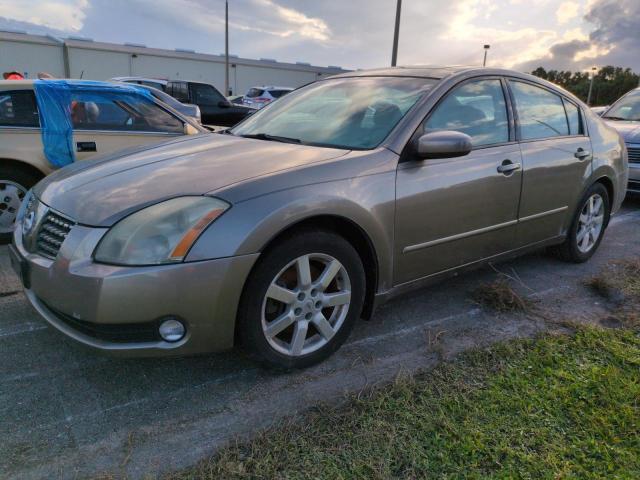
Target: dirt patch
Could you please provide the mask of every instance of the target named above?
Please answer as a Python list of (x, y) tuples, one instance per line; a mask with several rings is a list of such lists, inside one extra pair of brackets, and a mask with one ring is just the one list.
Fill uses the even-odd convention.
[(506, 279), (499, 279), (493, 282), (482, 284), (473, 291), (472, 297), (474, 302), (483, 307), (501, 313), (524, 313), (532, 311), (535, 306), (535, 302), (531, 299), (521, 295), (515, 291)]
[(629, 260), (613, 262), (604, 267), (600, 273), (587, 280), (586, 285), (590, 288), (597, 294), (608, 300), (616, 303), (629, 302), (636, 304), (640, 304), (640, 259)]

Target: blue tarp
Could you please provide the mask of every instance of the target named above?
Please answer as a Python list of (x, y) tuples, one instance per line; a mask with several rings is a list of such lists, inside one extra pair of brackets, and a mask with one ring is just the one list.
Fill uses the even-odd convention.
[(71, 105), (74, 98), (81, 98), (81, 102), (104, 102), (105, 92), (110, 100), (128, 102), (135, 100), (139, 101), (141, 96), (153, 100), (152, 94), (146, 89), (130, 84), (120, 84), (92, 81), (70, 80), (54, 80), (45, 79), (33, 81), (39, 112), (42, 139), (45, 157), (53, 168), (58, 168), (75, 162), (75, 150), (73, 144), (73, 127), (71, 115)]

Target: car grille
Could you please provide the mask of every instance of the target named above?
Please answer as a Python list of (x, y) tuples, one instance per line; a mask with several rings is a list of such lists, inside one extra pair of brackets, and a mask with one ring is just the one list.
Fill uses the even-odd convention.
[(94, 323), (77, 319), (54, 308), (39, 299), (56, 317), (59, 320), (78, 332), (95, 339), (113, 343), (135, 343), (158, 342), (163, 340), (159, 334), (159, 322), (157, 321), (135, 324), (102, 324)]
[(628, 147), (628, 159), (630, 163), (640, 163), (640, 147)]
[(46, 213), (39, 228), (36, 240), (36, 252), (48, 258), (55, 259), (64, 241), (71, 229), (76, 223), (54, 212), (50, 211)]

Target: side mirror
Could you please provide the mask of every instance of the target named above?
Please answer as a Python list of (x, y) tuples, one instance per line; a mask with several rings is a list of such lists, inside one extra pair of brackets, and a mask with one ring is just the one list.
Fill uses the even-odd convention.
[(472, 149), (472, 140), (470, 136), (460, 132), (454, 131), (434, 131), (424, 134), (416, 140), (415, 152), (417, 156), (423, 159), (429, 159), (450, 158), (464, 156), (470, 153)]
[(220, 100), (218, 103), (218, 107), (223, 108), (229, 108), (231, 107), (231, 103), (229, 101), (225, 100)]

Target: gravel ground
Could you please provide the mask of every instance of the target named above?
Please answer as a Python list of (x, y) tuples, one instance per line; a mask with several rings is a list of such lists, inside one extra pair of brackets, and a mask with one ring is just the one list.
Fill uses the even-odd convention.
[[(383, 306), (369, 322), (360, 321), (348, 343), (326, 363), (301, 372), (279, 375), (263, 370), (236, 352), (183, 359), (115, 359), (78, 345), (46, 325), (30, 308), (10, 267), (6, 247), (0, 250), (0, 478), (71, 478), (105, 474), (135, 478), (188, 466), (234, 437), (246, 435), (285, 416), (293, 416), (319, 402), (338, 403), (346, 395), (394, 378), (399, 373), (428, 368), (465, 349), (515, 337), (529, 336), (559, 326), (563, 320), (594, 321), (607, 309), (584, 285), (584, 281), (610, 260), (640, 256), (640, 199), (631, 199), (613, 220), (598, 253), (586, 265), (568, 265), (541, 252), (481, 270), (405, 296)], [(537, 298), (546, 315), (496, 314), (473, 304), (471, 292), (481, 284), (493, 280), (503, 271), (521, 294)]]

